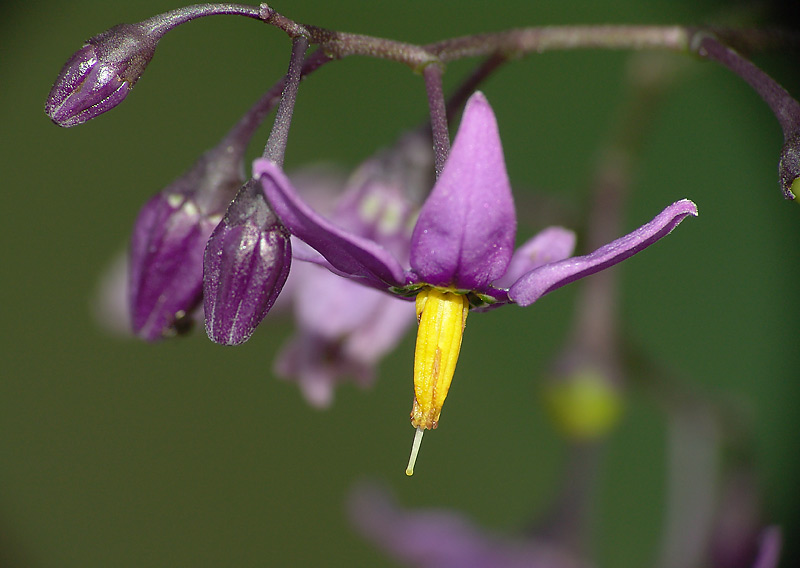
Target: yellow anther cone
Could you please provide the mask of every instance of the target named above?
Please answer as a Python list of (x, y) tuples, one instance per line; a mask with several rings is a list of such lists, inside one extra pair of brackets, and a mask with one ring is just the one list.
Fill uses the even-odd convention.
[(415, 353), (414, 376), (414, 387), (415, 395), (411, 416), (411, 423), (417, 430), (410, 460), (406, 473), (411, 476), (424, 429), (437, 428), (442, 407), (451, 383), (460, 351), (461, 343), (469, 307), (467, 296), (449, 291), (432, 288), (427, 288), (418, 293), (416, 300), (416, 311), (419, 324)]

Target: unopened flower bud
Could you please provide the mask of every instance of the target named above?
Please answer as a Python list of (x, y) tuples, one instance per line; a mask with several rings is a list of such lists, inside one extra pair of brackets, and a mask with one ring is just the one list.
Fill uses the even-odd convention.
[(45, 112), (59, 126), (68, 127), (83, 123), (115, 107), (125, 98), (152, 58), (158, 41), (161, 36), (150, 32), (150, 28), (140, 24), (120, 24), (88, 40), (86, 44), (67, 61), (55, 82), (46, 101)]
[(186, 317), (200, 304), (202, 291), (203, 255), (208, 238), (242, 182), (238, 167), (223, 150), (216, 149), (205, 153), (189, 171), (148, 201), (142, 209), (135, 223), (131, 240), (129, 280), (129, 304), (133, 331), (144, 340), (155, 341), (178, 332)]
[(800, 192), (800, 130), (787, 139), (782, 149), (779, 165), (779, 177), (782, 191), (786, 199), (792, 199), (796, 200)]
[(221, 344), (234, 345), (246, 342), (274, 303), (285, 283), (291, 263), (291, 247), (289, 234), (267, 204), (259, 180), (250, 180), (241, 189), (229, 207), (224, 217), (212, 234), (205, 251), (203, 269), (203, 288), (206, 331), (211, 340)]

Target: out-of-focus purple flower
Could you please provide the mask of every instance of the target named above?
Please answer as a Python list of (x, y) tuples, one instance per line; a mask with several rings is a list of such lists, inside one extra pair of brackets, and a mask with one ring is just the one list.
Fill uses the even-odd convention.
[(515, 539), (490, 533), (457, 513), (445, 510), (431, 510), (405, 511), (397, 506), (391, 496), (381, 489), (371, 486), (363, 486), (356, 489), (350, 497), (349, 508), (351, 521), (360, 534), (372, 542), (401, 564), (418, 568), (581, 568), (589, 566), (586, 562), (543, 541), (532, 539)]
[(155, 341), (175, 333), (201, 300), (203, 255), (209, 237), (243, 181), (238, 160), (233, 158), (224, 145), (205, 153), (190, 170), (148, 201), (141, 210), (134, 226), (130, 247), (129, 304), (133, 331), (144, 340)]
[[(548, 241), (546, 249), (531, 257), (521, 250), (513, 262), (516, 216), (497, 125), (492, 109), (482, 93), (475, 93), (469, 100), (448, 159), (441, 174), (421, 210), (410, 240), (410, 269), (380, 243), (343, 229), (313, 211), (300, 197), (282, 171), (267, 160), (255, 160), (253, 177), (260, 178), (268, 201), (289, 231), (318, 251), (334, 271), (359, 283), (405, 297), (416, 296), (417, 317), (420, 323), (415, 356), (415, 395), (411, 424), (417, 428), (412, 462), (424, 429), (435, 428), (452, 378), (468, 311), (510, 303), (528, 306), (545, 294), (571, 282), (617, 264), (661, 239), (686, 217), (697, 213), (695, 204), (687, 200), (675, 202), (642, 227), (585, 256), (567, 258), (566, 234)], [(511, 265), (520, 275), (510, 284), (503, 280)]]
[(777, 568), (780, 557), (782, 545), (782, 534), (780, 528), (776, 526), (770, 526), (763, 530), (760, 536), (758, 552), (751, 568)]
[[(297, 328), (296, 332), (279, 354), (275, 366), (277, 375), (296, 381), (310, 404), (325, 408), (332, 402), (334, 386), (350, 378), (361, 386), (368, 386), (374, 379), (376, 365), (383, 356), (394, 348), (414, 319), (413, 307), (407, 302), (343, 278), (309, 262), (296, 263), (290, 276)], [(402, 259), (407, 259), (412, 217), (416, 211), (412, 201), (433, 178), (430, 139), (414, 134), (402, 138), (394, 147), (375, 156), (358, 168), (349, 179), (337, 205), (331, 211), (333, 221), (349, 228), (355, 233), (374, 240)], [(304, 197), (314, 189), (299, 185), (304, 182), (293, 178), (296, 185), (303, 188)], [(315, 180), (317, 186), (326, 180)]]
[(257, 180), (250, 180), (244, 185), (228, 208), (223, 218), (211, 235), (205, 249), (203, 269), (203, 292), (206, 330), (210, 339), (220, 344), (235, 345), (247, 340), (272, 306), (286, 281), (291, 263), (290, 237), (269, 207)]
[(776, 566), (780, 548), (780, 531), (775, 527), (765, 527), (763, 516), (763, 505), (755, 473), (751, 468), (740, 466), (725, 474), (721, 488), (708, 554), (711, 566), (715, 568), (729, 568), (772, 567)]
[[(587, 561), (547, 540), (532, 538), (513, 538), (490, 533), (456, 512), (441, 509), (403, 510), (386, 491), (374, 485), (362, 484), (351, 493), (348, 505), (351, 522), (359, 533), (401, 564), (421, 568), (575, 568), (591, 566)], [(748, 558), (737, 558), (737, 564), (712, 564), (716, 567), (761, 568), (777, 568), (780, 555), (782, 537), (779, 527), (770, 526), (762, 530)]]
[(67, 61), (55, 82), (46, 101), (45, 112), (58, 126), (71, 127), (88, 121), (118, 105), (128, 94), (152, 58), (161, 35), (153, 33), (153, 27), (139, 23), (135, 24), (120, 24), (89, 39), (84, 46)]

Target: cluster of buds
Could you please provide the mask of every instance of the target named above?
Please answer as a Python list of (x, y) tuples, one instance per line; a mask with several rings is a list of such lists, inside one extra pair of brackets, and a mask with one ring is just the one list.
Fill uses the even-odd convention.
[[(418, 328), (413, 369), (413, 399), (410, 417), (415, 434), (406, 474), (412, 475), (424, 431), (437, 428), (455, 372), (468, 316), (508, 305), (527, 306), (563, 286), (609, 268), (657, 243), (688, 217), (697, 216), (697, 207), (689, 199), (677, 199), (629, 234), (607, 233), (591, 241), (587, 253), (574, 256), (576, 234), (560, 226), (548, 227), (516, 247), (517, 216), (498, 125), (492, 106), (477, 84), (511, 56), (560, 47), (654, 47), (694, 53), (718, 61), (746, 80), (771, 107), (785, 132), (779, 175), (784, 196), (795, 199), (800, 177), (800, 105), (780, 85), (709, 32), (688, 28), (593, 28), (562, 30), (519, 30), (418, 46), (300, 26), (265, 5), (203, 4), (168, 12), (137, 24), (120, 24), (88, 40), (66, 63), (48, 96), (45, 111), (58, 126), (71, 127), (99, 116), (124, 100), (154, 55), (159, 40), (178, 25), (207, 15), (236, 14), (277, 26), (293, 39), (288, 73), (254, 105), (217, 146), (204, 153), (188, 171), (145, 203), (135, 223), (129, 249), (127, 295), (132, 332), (150, 342), (181, 333), (195, 318), (204, 317), (206, 333), (213, 342), (232, 346), (247, 341), (286, 288), (294, 303), (298, 330), (276, 361), (276, 374), (298, 381), (307, 399), (318, 407), (331, 404), (334, 386), (348, 376), (369, 385), (381, 357), (395, 346), (416, 317)], [(328, 61), (355, 53), (404, 62), (424, 76), (431, 122), (361, 164), (326, 208), (314, 200), (313, 191), (283, 172), (283, 160), (300, 79)], [(599, 439), (611, 429), (620, 413), (619, 373), (614, 349), (592, 343), (597, 331), (589, 319), (559, 361), (547, 397), (554, 418), (571, 440)], [(490, 57), (447, 103), (442, 92), (441, 74), (444, 62), (479, 53)], [(255, 160), (248, 176), (244, 155), (258, 126), (277, 104), (276, 119), (262, 156)], [(555, 558), (554, 565), (580, 566), (571, 560), (527, 549), (522, 557)], [(461, 119), (451, 147), (448, 126), (463, 105)], [(768, 536), (762, 554), (774, 554), (776, 539)], [(320, 49), (307, 55), (312, 43)]]

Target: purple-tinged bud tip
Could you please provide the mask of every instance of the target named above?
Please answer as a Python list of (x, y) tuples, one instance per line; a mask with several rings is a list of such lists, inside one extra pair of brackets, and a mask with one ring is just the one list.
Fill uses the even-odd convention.
[(779, 165), (779, 178), (782, 192), (785, 198), (791, 200), (796, 200), (800, 193), (800, 130), (787, 139), (782, 149)]
[(45, 112), (58, 126), (69, 127), (83, 123), (115, 107), (125, 98), (152, 58), (159, 38), (141, 24), (120, 24), (88, 40), (86, 44), (67, 61), (55, 82), (46, 101)]
[(275, 302), (287, 279), (291, 262), (290, 236), (266, 202), (259, 180), (251, 180), (245, 184), (229, 207), (224, 217), (212, 234), (205, 251), (203, 270), (203, 289), (206, 330), (210, 339), (219, 344), (236, 345), (247, 341)]

